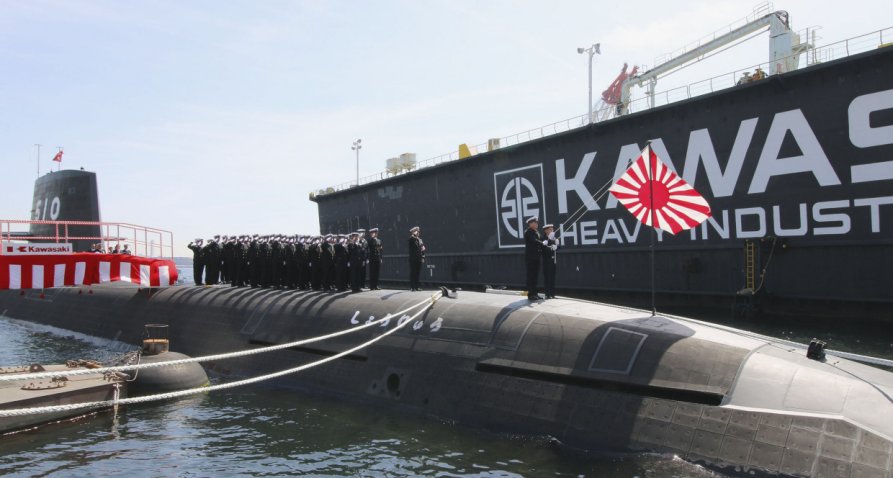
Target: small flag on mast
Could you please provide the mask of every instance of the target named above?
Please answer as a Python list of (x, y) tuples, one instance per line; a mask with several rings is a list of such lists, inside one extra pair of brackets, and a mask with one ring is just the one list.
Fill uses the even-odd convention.
[(704, 198), (685, 181), (663, 163), (649, 145), (623, 175), (615, 181), (609, 190), (639, 221), (647, 225), (675, 234), (683, 230), (691, 229), (712, 216), (709, 205)]
[(63, 154), (63, 152), (61, 149), (54, 157), (52, 160), (56, 162), (57, 162), (61, 163)]

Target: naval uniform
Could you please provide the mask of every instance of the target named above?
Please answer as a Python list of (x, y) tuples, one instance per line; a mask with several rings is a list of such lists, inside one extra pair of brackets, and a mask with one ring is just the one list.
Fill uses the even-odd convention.
[(321, 279), (322, 290), (329, 291), (334, 289), (334, 249), (332, 244), (328, 242), (324, 242), (320, 248)]
[(370, 237), (368, 244), (368, 250), (369, 280), (370, 290), (379, 290), (378, 284), (382, 259), (382, 253), (383, 247), (381, 241), (376, 237)]
[(270, 285), (276, 289), (280, 288), (282, 280), (281, 274), (284, 260), (281, 245), (278, 240), (272, 240), (270, 246), (270, 258), (269, 262), (270, 268)]
[(220, 264), (221, 260), (220, 255), (220, 250), (218, 244), (214, 241), (212, 241), (203, 248), (203, 255), (205, 259), (206, 271), (205, 284), (209, 285), (213, 285), (217, 284), (219, 280)]
[(259, 264), (260, 256), (260, 249), (258, 241), (255, 239), (249, 243), (246, 253), (248, 278), (248, 282), (250, 283), (250, 287), (257, 288), (260, 282), (260, 268)]
[(412, 290), (420, 290), (420, 284), (419, 279), (421, 266), (425, 261), (425, 247), (422, 239), (417, 236), (411, 236), (408, 241), (409, 251), (410, 279), (410, 285)]
[(555, 282), (557, 261), (556, 250), (560, 247), (558, 239), (553, 239), (546, 237), (543, 242), (542, 253), (542, 258), (544, 281), (544, 290), (546, 298), (555, 298)]
[(304, 242), (297, 242), (295, 250), (295, 254), (298, 267), (298, 287), (302, 290), (306, 290), (309, 288), (310, 278), (309, 258), (305, 246)]
[(320, 290), (322, 281), (320, 245), (314, 242), (308, 247), (308, 252), (310, 267), (310, 279), (312, 290)]
[(349, 269), (349, 254), (348, 252), (350, 245), (346, 247), (343, 243), (339, 242), (334, 245), (335, 286), (338, 291), (343, 291), (347, 290), (348, 286), (350, 270)]
[(350, 274), (351, 290), (354, 292), (361, 292), (363, 279), (362, 281), (363, 268), (362, 263), (363, 261), (362, 246), (359, 242), (350, 242), (348, 246), (349, 259), (350, 263)]
[(528, 227), (524, 234), (525, 244), (526, 282), (526, 286), (528, 293), (529, 300), (538, 300), (537, 282), (541, 260), (542, 240), (538, 231)]
[(202, 247), (191, 242), (187, 247), (193, 252), (193, 268), (194, 280), (196, 285), (203, 285), (203, 280), (204, 260)]

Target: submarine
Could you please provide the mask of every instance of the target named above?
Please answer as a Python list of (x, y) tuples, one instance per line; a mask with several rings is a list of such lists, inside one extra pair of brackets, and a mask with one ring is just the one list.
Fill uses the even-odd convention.
[[(599, 303), (563, 298), (535, 302), (519, 295), (461, 291), (436, 301), (416, 319), (371, 345), (304, 372), (276, 378), (272, 385), (305, 393), (502, 432), (550, 437), (565, 448), (587, 452), (664, 452), (723, 471), (753, 475), (788, 476), (891, 477), (893, 467), (893, 373), (823, 353), (820, 344), (808, 351), (779, 341), (689, 319)], [(0, 311), (6, 316), (138, 344), (141, 324), (164, 320), (182, 352), (195, 357), (276, 345), (328, 334), (384, 319), (407, 307), (431, 299), (430, 292), (379, 290), (355, 293), (239, 288), (221, 286), (115, 287), (99, 285), (84, 293), (82, 286), (43, 291), (0, 291)], [(207, 369), (223, 377), (250, 377), (337, 355), (388, 331), (408, 317), (394, 317), (351, 334), (264, 354), (204, 363)]]

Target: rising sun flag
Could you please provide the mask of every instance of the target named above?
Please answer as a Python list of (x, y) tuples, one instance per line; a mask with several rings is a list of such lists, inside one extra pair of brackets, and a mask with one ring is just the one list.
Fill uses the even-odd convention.
[(711, 210), (706, 200), (691, 186), (663, 163), (649, 145), (623, 175), (608, 189), (639, 221), (647, 225), (675, 234), (680, 231), (693, 228), (711, 216)]

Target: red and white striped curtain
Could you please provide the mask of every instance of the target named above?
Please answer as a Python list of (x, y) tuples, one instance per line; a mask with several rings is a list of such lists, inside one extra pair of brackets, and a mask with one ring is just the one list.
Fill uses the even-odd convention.
[(174, 262), (170, 260), (143, 258), (135, 256), (118, 254), (76, 253), (68, 255), (30, 255), (26, 256), (0, 255), (0, 290), (11, 289), (38, 289), (122, 281), (144, 286), (161, 287), (176, 284), (178, 274)]

